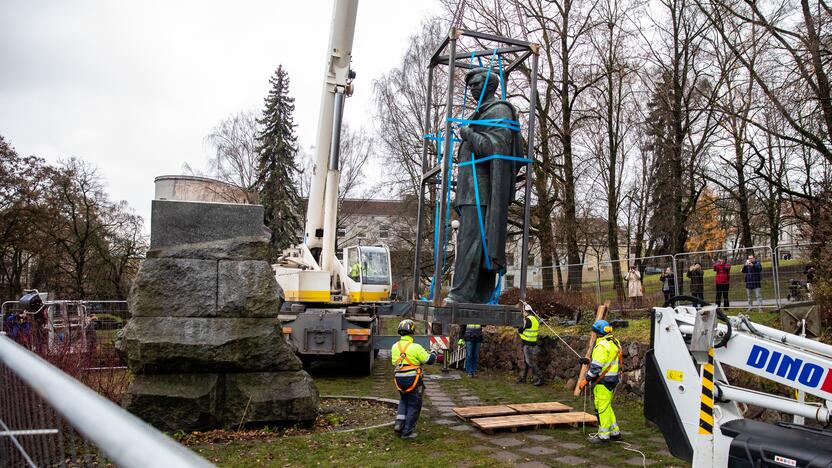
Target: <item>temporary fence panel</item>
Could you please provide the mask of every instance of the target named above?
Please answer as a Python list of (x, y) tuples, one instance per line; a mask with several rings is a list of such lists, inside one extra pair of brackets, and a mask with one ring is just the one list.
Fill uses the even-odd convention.
[[(727, 304), (722, 307), (760, 310), (764, 308), (777, 308), (778, 302), (776, 275), (772, 248), (765, 246), (684, 253), (674, 256), (677, 272), (677, 289), (680, 294), (694, 295), (692, 289), (692, 269), (699, 265), (703, 274), (702, 292), (706, 302), (717, 302), (717, 291), (727, 289)], [(723, 268), (720, 264), (723, 258), (729, 266), (727, 286), (723, 284), (717, 285), (718, 275), (716, 269)], [(761, 270), (757, 273), (750, 272), (753, 265), (746, 265), (749, 255), (754, 255), (756, 261), (759, 261)], [(756, 287), (749, 292), (747, 286)], [(742, 271), (747, 266), (747, 272)], [(725, 304), (724, 298), (720, 303)]]
[[(665, 255), (622, 259), (616, 262), (606, 261), (599, 263), (600, 281), (600, 303), (609, 300), (613, 310), (633, 310), (648, 309), (653, 306), (663, 304), (665, 283), (670, 287), (671, 296), (677, 294), (673, 288), (675, 281), (673, 256)], [(620, 283), (616, 286), (615, 275), (616, 268), (618, 270)], [(665, 274), (669, 274), (672, 279), (663, 283), (662, 278)]]
[(564, 264), (545, 267), (529, 267), (528, 288), (545, 289), (552, 289), (558, 291), (566, 292), (597, 293), (598, 287), (598, 270), (596, 264), (588, 263), (580, 264)]
[(208, 462), (59, 370), (3, 334), (0, 334), (0, 466), (105, 466), (110, 464), (127, 467), (156, 466), (212, 466)]
[(1, 330), (6, 332), (14, 341), (44, 357), (66, 370), (65, 366), (54, 361), (53, 357), (60, 354), (61, 361), (67, 361), (71, 355), (77, 362), (72, 365), (93, 369), (123, 367), (115, 349), (115, 341), (118, 331), (123, 328), (129, 318), (129, 313), (126, 301), (86, 301), (60, 300), (46, 302), (42, 310), (37, 313), (24, 312), (17, 301), (11, 301), (1, 304), (0, 315)]
[(807, 244), (792, 244), (780, 245), (775, 248), (776, 282), (781, 305), (787, 304), (791, 302), (799, 302), (811, 299), (811, 291), (814, 274), (814, 266), (811, 260), (812, 249), (818, 244), (811, 243)]

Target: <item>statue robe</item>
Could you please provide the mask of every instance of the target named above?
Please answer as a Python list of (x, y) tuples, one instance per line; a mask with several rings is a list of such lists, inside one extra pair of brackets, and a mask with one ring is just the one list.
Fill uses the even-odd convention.
[[(454, 205), (460, 219), (460, 228), (458, 232), (453, 284), (447, 300), (454, 302), (487, 303), (495, 286), (496, 274), (505, 272), (507, 266), (505, 253), (508, 216), (508, 208), (515, 194), (515, 183), (520, 164), (513, 161), (495, 159), (476, 164), (476, 182), (474, 178), (474, 167), (470, 165), (458, 166), (456, 193)], [(470, 125), (474, 133), (461, 143), (458, 154), (458, 163), (469, 161), (474, 157), (479, 160), (493, 155), (522, 156), (522, 143), (519, 133), (506, 128), (480, 125)], [(479, 110), (470, 116), (468, 120), (504, 119), (517, 121), (517, 112), (510, 103), (494, 99), (483, 102)], [(479, 192), (479, 205), (482, 215), (490, 267), (486, 263), (478, 217), (475, 182)]]

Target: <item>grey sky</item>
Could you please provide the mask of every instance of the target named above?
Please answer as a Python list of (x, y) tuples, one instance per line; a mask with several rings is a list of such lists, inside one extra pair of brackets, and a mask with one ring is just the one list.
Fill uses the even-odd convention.
[[(199, 167), (210, 153), (203, 139), (223, 117), (241, 110), (260, 110), (268, 87), (268, 79), (280, 62), (290, 73), (299, 136), (304, 147), (313, 143), (331, 11), (331, 1), (138, 1), (76, 0), (69, 2), (41, 0), (0, 0), (0, 133), (23, 155), (35, 154), (50, 161), (76, 155), (94, 163), (108, 183), (108, 191), (115, 200), (125, 199), (148, 221), (155, 175), (180, 173), (184, 162)], [(372, 80), (399, 63), (408, 41), (426, 15), (439, 8), (437, 0), (404, 1), (360, 0), (352, 63), (358, 74), (355, 94), (348, 102), (345, 119), (350, 125), (372, 127)]]

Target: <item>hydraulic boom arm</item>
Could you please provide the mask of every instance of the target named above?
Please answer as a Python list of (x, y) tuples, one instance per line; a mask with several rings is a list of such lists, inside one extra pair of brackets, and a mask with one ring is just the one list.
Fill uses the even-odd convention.
[(315, 148), (315, 157), (307, 210), (304, 242), (317, 258), (322, 270), (332, 273), (335, 250), (335, 242), (338, 202), (338, 193), (340, 180), (339, 153), (341, 118), (345, 96), (351, 94), (350, 84), (351, 78), (350, 62), (357, 11), (358, 0), (339, 0), (334, 2), (327, 60), (324, 75)]

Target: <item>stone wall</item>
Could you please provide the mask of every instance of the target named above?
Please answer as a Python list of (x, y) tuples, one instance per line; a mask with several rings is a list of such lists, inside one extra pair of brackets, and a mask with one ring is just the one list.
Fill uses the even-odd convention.
[[(485, 339), (481, 348), (479, 364), (480, 368), (497, 370), (519, 374), (522, 370), (524, 361), (519, 337), (515, 329), (486, 327), (485, 332)], [(574, 388), (581, 367), (577, 357), (556, 337), (542, 336), (537, 340), (539, 349), (537, 355), (538, 364), (547, 381), (558, 380), (565, 382), (568, 387)], [(621, 342), (624, 365), (621, 383), (616, 392), (623, 392), (640, 397), (643, 393), (643, 362), (648, 345), (644, 343), (625, 340)], [(582, 355), (587, 351), (589, 336), (562, 335), (565, 341), (576, 351)]]

